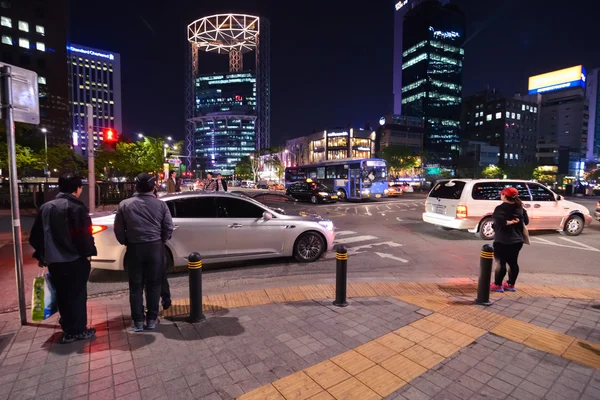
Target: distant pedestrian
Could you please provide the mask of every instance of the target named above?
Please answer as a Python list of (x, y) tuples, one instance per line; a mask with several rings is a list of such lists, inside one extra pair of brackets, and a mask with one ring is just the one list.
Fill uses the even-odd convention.
[(48, 266), (50, 280), (56, 291), (56, 297), (58, 309), (60, 316), (59, 322), (63, 331), (62, 343), (68, 343), (93, 337), (97, 331), (93, 328), (87, 328), (87, 283), (91, 268), (91, 257), (97, 255), (97, 251), (92, 234), (92, 223), (87, 208), (79, 198), (82, 192), (83, 183), (80, 177), (69, 174), (59, 177), (59, 193), (55, 199), (42, 205), (37, 216), (30, 235), (29, 242), (36, 252), (32, 256), (37, 259), (40, 267)]
[[(134, 332), (141, 332), (144, 328), (144, 318), (146, 322), (146, 328), (151, 330), (155, 328), (158, 322), (159, 300), (162, 289), (163, 274), (166, 267), (165, 262), (165, 244), (171, 237), (173, 230), (173, 224), (171, 215), (166, 203), (156, 198), (152, 192), (155, 185), (155, 178), (151, 175), (143, 173), (136, 176), (136, 187), (137, 193), (132, 197), (121, 202), (115, 218), (114, 227), (115, 235), (120, 244), (127, 246), (127, 251), (125, 256), (129, 278), (130, 304)], [(145, 288), (147, 313), (144, 317), (143, 293)]]
[(169, 179), (167, 181), (167, 193), (174, 193), (181, 192), (180, 184), (178, 178), (177, 180), (177, 175), (176, 171), (172, 171), (171, 170)]
[(207, 178), (204, 182), (204, 190), (207, 191), (216, 191), (217, 184), (215, 180), (213, 178), (213, 174), (210, 172), (207, 173)]
[(223, 179), (221, 174), (219, 173), (217, 174), (216, 183), (216, 191), (227, 191), (227, 181)]
[[(525, 241), (524, 236), (525, 225), (529, 225), (529, 218), (521, 200), (518, 198), (518, 190), (512, 187), (508, 187), (501, 191), (500, 196), (503, 203), (495, 208), (493, 215), (493, 225), (495, 233), (494, 244), (494, 255), (497, 265), (495, 273), (495, 280), (490, 289), (495, 292), (516, 291), (515, 286), (516, 280), (519, 273), (518, 257)], [(503, 280), (507, 272), (507, 263), (509, 267), (508, 280), (503, 285)]]

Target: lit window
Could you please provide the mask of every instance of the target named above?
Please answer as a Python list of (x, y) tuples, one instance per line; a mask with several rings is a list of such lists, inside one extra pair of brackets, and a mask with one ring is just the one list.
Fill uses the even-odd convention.
[(510, 159), (513, 159), (513, 153), (510, 153), (509, 156)]
[(1, 18), (0, 16), (0, 25), (5, 27), (12, 28), (12, 22), (11, 18), (6, 17), (2, 16)]
[(37, 33), (43, 36), (44, 34), (45, 36), (45, 28), (43, 26), (37, 25), (36, 26), (36, 33)]
[(46, 82), (46, 78), (42, 76), (38, 76), (38, 84), (44, 84), (45, 86)]
[(29, 48), (29, 39), (19, 38), (19, 46), (25, 48)]
[(537, 107), (534, 107), (533, 110), (535, 112), (537, 112)]
[(12, 39), (11, 37), (6, 35), (2, 35), (2, 44), (12, 45), (13, 44)]
[(37, 42), (36, 45), (36, 49), (40, 51), (45, 51), (46, 47), (45, 49), (45, 44), (42, 42)]
[(486, 121), (491, 121), (492, 119), (492, 114), (488, 114), (487, 116), (486, 114)]
[(516, 118), (516, 116), (514, 112), (511, 113), (511, 118), (514, 119)]
[(515, 159), (518, 160), (519, 159), (519, 155), (517, 154), (515, 154)]
[(497, 118), (495, 119), (500, 119), (502, 117), (502, 113), (501, 112), (497, 112), (495, 116)]
[(526, 109), (524, 104), (522, 104), (522, 111), (526, 111), (524, 110)]
[(506, 118), (510, 118), (510, 112), (507, 111), (506, 114)]
[(29, 32), (29, 25), (28, 23), (23, 21), (19, 21), (18, 24), (18, 28), (20, 31)]
[(521, 114), (517, 114), (517, 120), (520, 120), (521, 118)]

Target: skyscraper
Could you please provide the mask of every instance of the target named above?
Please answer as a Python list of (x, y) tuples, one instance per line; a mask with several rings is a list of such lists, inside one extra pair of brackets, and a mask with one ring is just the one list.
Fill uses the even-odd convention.
[(594, 68), (587, 76), (587, 81), (586, 94), (589, 104), (589, 116), (588, 135), (587, 140), (588, 148), (586, 157), (588, 161), (600, 161), (600, 68)]
[(402, 58), (402, 115), (423, 118), (425, 123), (424, 150), (435, 155), (441, 167), (454, 168), (460, 145), (459, 131), (460, 123), (464, 51), (462, 47), (465, 39), (465, 21), (462, 12), (452, 4), (443, 5), (439, 0), (423, 0), (407, 12), (403, 21)]
[(119, 54), (70, 43), (67, 48), (68, 52), (68, 68), (70, 75), (71, 96), (70, 100), (72, 112), (72, 143), (75, 149), (83, 155), (87, 155), (87, 105), (91, 104), (93, 108), (93, 128), (94, 142), (97, 148), (103, 139), (102, 134), (102, 128), (114, 128), (120, 135), (122, 128), (121, 90), (121, 77), (120, 58)]

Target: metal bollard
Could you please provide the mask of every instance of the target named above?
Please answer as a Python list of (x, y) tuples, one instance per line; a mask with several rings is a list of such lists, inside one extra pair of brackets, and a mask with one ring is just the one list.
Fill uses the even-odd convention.
[(202, 262), (200, 253), (194, 252), (189, 255), (188, 259), (189, 281), (190, 311), (188, 321), (192, 323), (199, 322), (205, 319), (202, 308)]
[(340, 307), (345, 307), (349, 305), (346, 300), (347, 284), (347, 265), (348, 255), (346, 247), (341, 245), (336, 248), (336, 298), (332, 305)]
[(477, 297), (474, 303), (482, 305), (489, 306), (493, 303), (490, 302), (490, 287), (492, 268), (494, 257), (494, 248), (490, 245), (487, 244), (482, 247), (480, 261), (480, 271), (477, 292)]

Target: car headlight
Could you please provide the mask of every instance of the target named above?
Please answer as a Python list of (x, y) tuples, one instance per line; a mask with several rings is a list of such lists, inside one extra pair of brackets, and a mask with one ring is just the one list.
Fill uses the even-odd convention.
[(326, 229), (333, 232), (334, 226), (332, 221), (319, 221), (318, 223)]
[(329, 195), (327, 192), (318, 192), (319, 195), (325, 197)]
[(366, 189), (361, 192), (366, 195), (370, 194), (370, 190), (368, 189)]
[(390, 191), (387, 189), (385, 189), (384, 192), (386, 194)]

